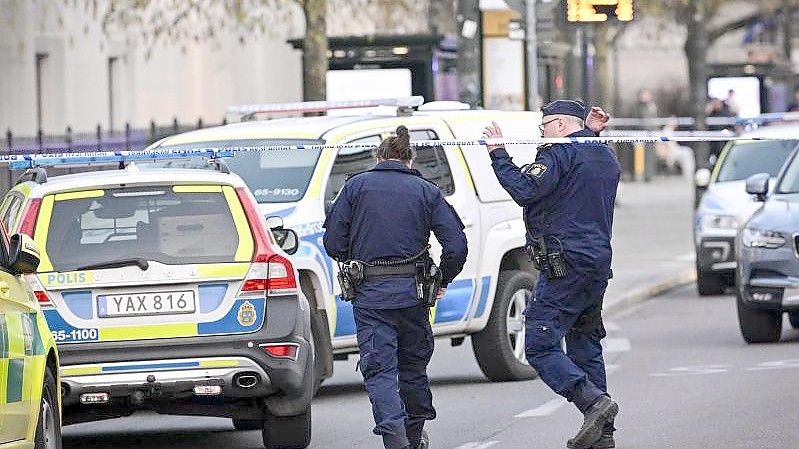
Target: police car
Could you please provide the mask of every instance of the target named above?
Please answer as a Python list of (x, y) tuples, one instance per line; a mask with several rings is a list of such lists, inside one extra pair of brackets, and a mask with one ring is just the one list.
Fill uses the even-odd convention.
[(39, 251), (28, 236), (16, 234), (9, 239), (5, 226), (0, 226), (0, 320), (0, 448), (15, 448), (56, 449), (61, 447), (61, 414), (58, 351), (53, 337), (50, 333), (34, 293), (22, 277), (34, 271), (39, 261)]
[[(41, 250), (41, 262), (35, 275), (27, 278), (52, 332), (46, 334), (47, 341), (57, 341), (61, 355), (61, 382), (65, 424), (128, 415), (143, 407), (160, 413), (232, 417), (236, 429), (261, 429), (266, 448), (301, 448), (309, 445), (311, 428), (310, 403), (316, 382), (308, 303), (297, 288), (296, 272), (286, 253), (296, 249), (296, 235), (273, 219), (272, 233), (242, 179), (226, 171), (223, 164), (213, 161), (218, 170), (141, 169), (131, 162), (124, 169), (48, 177), (42, 167), (29, 170), (6, 197), (0, 208), (0, 219), (8, 228), (31, 237)], [(277, 245), (275, 236), (281, 240), (286, 252)]]
[(766, 173), (775, 178), (791, 151), (799, 144), (799, 140), (747, 140), (746, 137), (755, 138), (778, 137), (798, 134), (799, 128), (795, 125), (776, 125), (762, 128), (742, 135), (740, 139), (726, 145), (712, 171), (701, 169), (696, 172), (696, 183), (698, 187), (705, 189), (695, 215), (694, 234), (696, 253), (697, 287), (700, 295), (717, 295), (723, 293), (726, 287), (734, 285), (736, 263), (734, 242), (740, 228), (761, 205), (745, 195), (745, 185), (747, 177), (759, 173)]
[[(319, 102), (273, 105), (254, 105), (232, 108), (229, 113), (247, 118), (273, 114), (327, 110), (328, 116), (279, 118), (271, 120), (252, 120), (175, 135), (153, 144), (149, 150), (176, 151), (231, 147), (272, 145), (361, 144), (361, 148), (337, 148), (279, 151), (241, 152), (227, 162), (231, 170), (241, 176), (252, 191), (262, 216), (281, 216), (300, 236), (299, 250), (292, 258), (299, 274), (300, 287), (311, 304), (316, 340), (332, 345), (332, 354), (316, 353), (328, 373), (332, 370), (332, 360), (357, 351), (352, 305), (342, 300), (336, 278), (337, 266), (326, 254), (322, 241), (324, 216), (349, 175), (370, 169), (376, 164), (372, 149), (400, 125), (409, 127), (411, 140), (480, 139), (485, 126), (493, 120), (499, 123), (507, 138), (539, 137), (540, 113), (469, 110), (468, 105), (448, 102), (422, 104), (417, 97), (406, 99), (349, 102)], [(466, 228), (469, 256), (462, 272), (449, 286), (446, 294), (432, 311), (431, 318), (435, 335), (450, 338), (453, 345), (460, 345), (469, 335), (479, 366), (490, 380), (514, 380), (532, 378), (536, 373), (525, 361), (523, 311), (537, 275), (523, 249), (525, 231), (520, 209), (497, 182), (485, 146), (438, 145), (418, 149), (414, 167), (440, 187), (459, 215)], [(519, 166), (535, 159), (535, 147), (514, 145), (508, 148)], [(435, 259), (441, 248), (433, 241)], [(355, 111), (352, 107), (375, 106)]]

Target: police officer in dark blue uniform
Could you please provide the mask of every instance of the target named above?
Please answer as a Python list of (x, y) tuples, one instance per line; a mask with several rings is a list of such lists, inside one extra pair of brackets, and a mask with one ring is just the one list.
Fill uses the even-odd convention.
[(363, 279), (355, 289), (353, 303), (360, 357), (359, 364), (372, 405), (375, 423), (374, 434), (381, 435), (386, 449), (425, 448), (429, 444), (423, 430), (424, 422), (436, 417), (426, 371), (433, 352), (433, 338), (429, 315), (429, 304), (420, 303), (417, 278), (420, 260), (432, 261), (427, 253), (431, 230), (442, 246), (440, 287), (431, 292), (434, 298), (441, 298), (447, 286), (462, 269), (467, 253), (466, 239), (461, 221), (438, 187), (412, 168), (413, 153), (407, 128), (400, 125), (395, 136), (384, 140), (377, 150), (378, 164), (371, 170), (351, 177), (338, 195), (325, 221), (324, 245), (329, 255), (340, 262), (346, 262), (347, 273)]
[[(605, 334), (600, 313), (605, 289), (611, 276), (611, 231), (616, 193), (620, 176), (620, 166), (614, 153), (607, 145), (596, 143), (587, 144), (567, 143), (539, 147), (535, 162), (522, 168), (516, 167), (503, 146), (489, 145), (492, 166), (500, 183), (516, 202), (522, 206), (527, 230), (528, 251), (541, 272), (533, 297), (526, 310), (526, 354), (528, 360), (549, 387), (575, 404), (584, 415), (584, 424), (567, 446), (576, 449), (605, 449), (615, 447), (613, 422), (619, 407), (608, 395), (601, 341)], [(557, 100), (544, 107), (541, 130), (544, 137), (591, 137), (604, 128), (609, 118), (600, 108), (593, 107), (586, 123), (586, 109), (580, 101)], [(501, 130), (494, 122), (483, 134), (488, 138), (502, 138)], [(566, 341), (566, 353), (561, 346), (563, 337)]]

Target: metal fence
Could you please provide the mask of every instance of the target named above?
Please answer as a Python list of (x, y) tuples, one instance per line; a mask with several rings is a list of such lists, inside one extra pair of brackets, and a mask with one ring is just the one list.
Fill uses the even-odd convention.
[[(123, 130), (105, 130), (99, 124), (94, 132), (73, 132), (71, 127), (67, 127), (64, 134), (57, 135), (44, 133), (39, 131), (36, 136), (17, 136), (11, 130), (7, 130), (4, 139), (0, 140), (0, 154), (17, 153), (21, 152), (30, 153), (44, 153), (67, 150), (82, 151), (111, 150), (134, 150), (143, 149), (152, 143), (171, 135), (206, 127), (201, 119), (192, 124), (181, 124), (176, 118), (170, 125), (156, 125), (153, 121), (148, 128), (134, 128), (127, 124)], [(21, 173), (11, 170), (7, 167), (0, 167), (0, 192), (5, 193), (13, 186)], [(84, 168), (56, 168), (48, 169), (48, 173), (53, 176), (88, 171), (96, 169), (91, 167)]]

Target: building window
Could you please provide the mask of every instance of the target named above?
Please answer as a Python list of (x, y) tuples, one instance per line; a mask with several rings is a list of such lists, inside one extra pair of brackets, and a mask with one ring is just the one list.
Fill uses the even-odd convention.
[(121, 118), (120, 109), (120, 80), (119, 57), (110, 57), (108, 60), (108, 90), (109, 112), (109, 130), (118, 129), (118, 124), (120, 128), (122, 126), (116, 122)]
[(45, 53), (38, 53), (35, 55), (36, 99), (36, 108), (37, 130), (42, 130), (44, 126), (44, 116), (46, 108), (46, 102), (47, 98), (46, 91), (45, 93), (48, 68), (48, 59), (49, 55)]

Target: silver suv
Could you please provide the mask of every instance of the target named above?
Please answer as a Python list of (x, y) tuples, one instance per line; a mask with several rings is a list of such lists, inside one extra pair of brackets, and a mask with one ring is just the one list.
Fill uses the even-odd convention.
[(778, 341), (781, 336), (783, 313), (787, 312), (792, 326), (799, 329), (799, 149), (792, 153), (773, 189), (769, 188), (771, 177), (765, 173), (753, 175), (746, 181), (746, 192), (754, 196), (762, 205), (747, 223), (739, 235), (737, 242), (738, 271), (737, 304), (740, 328), (744, 339), (750, 343)]
[[(745, 223), (760, 205), (745, 195), (745, 180), (754, 174), (767, 173), (772, 178), (776, 176), (791, 152), (799, 143), (799, 139), (795, 141), (759, 140), (741, 140), (730, 142), (722, 151), (712, 173), (706, 169), (697, 170), (696, 182), (698, 187), (706, 189), (696, 210), (694, 226), (694, 238), (696, 254), (697, 287), (700, 295), (715, 295), (723, 293), (726, 288), (733, 285), (736, 265), (734, 242), (741, 224)], [(743, 135), (742, 137), (771, 137), (789, 135), (799, 135), (799, 125), (783, 126), (766, 127)]]

